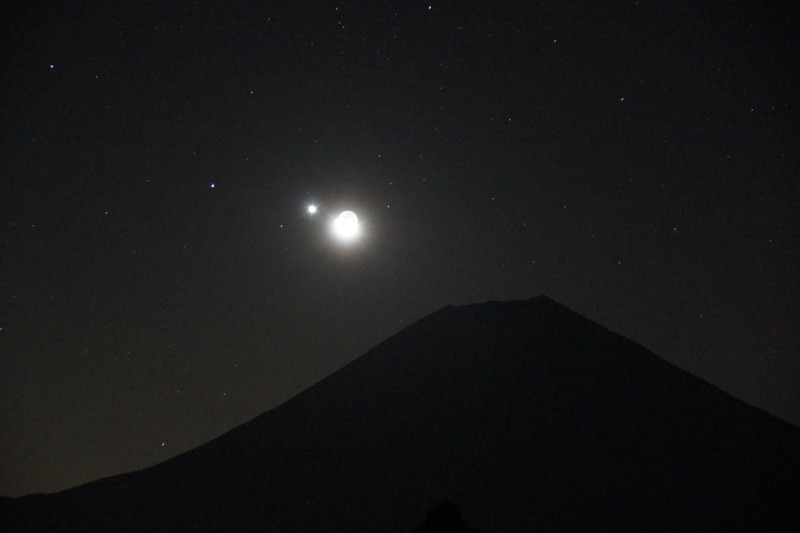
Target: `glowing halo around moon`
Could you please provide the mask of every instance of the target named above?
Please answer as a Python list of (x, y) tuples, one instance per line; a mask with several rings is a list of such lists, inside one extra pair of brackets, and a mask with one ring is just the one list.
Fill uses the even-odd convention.
[(348, 210), (341, 213), (334, 220), (332, 224), (332, 230), (335, 237), (342, 241), (347, 242), (352, 241), (358, 237), (360, 233), (359, 221), (357, 215), (353, 212)]

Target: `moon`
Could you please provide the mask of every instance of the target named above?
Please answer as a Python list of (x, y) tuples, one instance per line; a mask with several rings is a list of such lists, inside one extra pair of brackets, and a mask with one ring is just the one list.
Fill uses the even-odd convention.
[(307, 212), (311, 215), (313, 215), (317, 213), (318, 209), (316, 205), (312, 204), (307, 207)]
[(359, 235), (360, 231), (359, 223), (357, 215), (353, 212), (348, 210), (339, 214), (337, 218), (333, 221), (332, 228), (334, 235), (340, 240), (345, 242), (354, 240)]

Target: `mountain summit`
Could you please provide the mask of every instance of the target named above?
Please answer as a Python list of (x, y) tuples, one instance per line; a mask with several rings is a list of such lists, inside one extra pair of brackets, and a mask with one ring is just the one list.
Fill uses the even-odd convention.
[(18, 531), (77, 530), (110, 531), (410, 531), (422, 524), (427, 510), (446, 499), (459, 506), (465, 523), (481, 531), (582, 530), (800, 530), (800, 431), (672, 365), (637, 344), (607, 330), (544, 296), (527, 300), (446, 307), (410, 325), (338, 371), (278, 407), (196, 449), (145, 470), (109, 478), (51, 495), (21, 497), (3, 505), (0, 529)]

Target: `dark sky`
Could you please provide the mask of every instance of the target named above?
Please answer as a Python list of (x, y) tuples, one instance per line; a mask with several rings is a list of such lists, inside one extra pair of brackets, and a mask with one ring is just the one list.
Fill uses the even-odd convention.
[[(0, 73), (2, 216), (0, 340), (0, 495), (51, 491), (152, 464), (199, 445), (299, 392), (406, 325), (445, 305), (548, 295), (747, 401), (800, 425), (798, 268), (800, 264), (798, 66), (794, 18), (755, 2), (552, 2), (512, 10), (489, 2), (234, 3), (232, 2), (20, 2), (4, 8)], [(347, 245), (330, 236), (329, 218), (346, 208), (358, 213), (362, 237)], [(321, 208), (314, 217), (305, 211), (311, 201)]]

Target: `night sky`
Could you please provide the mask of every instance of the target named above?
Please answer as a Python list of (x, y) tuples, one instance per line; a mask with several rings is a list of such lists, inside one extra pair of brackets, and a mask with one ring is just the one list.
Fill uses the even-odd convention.
[[(0, 495), (48, 492), (160, 462), (217, 436), (296, 394), (405, 326), (445, 305), (546, 295), (647, 347), (673, 363), (786, 420), (800, 425), (800, 275), (800, 130), (796, 19), (758, 2), (563, 2), (512, 9), (493, 2), (289, 2), (113, 2), (20, 2), (4, 8), (0, 73), (1, 144)], [(330, 219), (347, 208), (359, 216), (361, 234), (348, 243), (331, 235)]]

